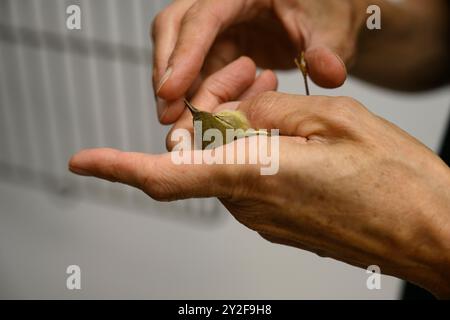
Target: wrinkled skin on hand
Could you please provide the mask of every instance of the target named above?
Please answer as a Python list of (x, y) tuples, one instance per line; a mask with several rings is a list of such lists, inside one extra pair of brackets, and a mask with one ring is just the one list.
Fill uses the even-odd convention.
[[(450, 297), (450, 169), (429, 149), (396, 126), (373, 114), (358, 102), (348, 97), (308, 97), (275, 93), (278, 80), (270, 69), (256, 75), (256, 65), (267, 68), (294, 68), (293, 59), (303, 49), (312, 80), (323, 87), (338, 87), (346, 79), (346, 67), (353, 55), (367, 5), (365, 1), (250, 0), (235, 1), (178, 0), (157, 15), (153, 23), (152, 36), (154, 44), (153, 85), (157, 95), (158, 117), (163, 124), (174, 124), (166, 142), (169, 151), (175, 146), (170, 135), (178, 128), (192, 129), (192, 115), (185, 109), (182, 98), (186, 97), (204, 111), (215, 112), (226, 109), (237, 109), (245, 114), (254, 128), (280, 129), (280, 162), (278, 174), (262, 177), (259, 165), (174, 165), (170, 153), (155, 155), (125, 152), (109, 149), (83, 150), (71, 159), (69, 166), (74, 173), (125, 183), (137, 187), (156, 200), (167, 201), (197, 197), (217, 197), (237, 220), (270, 241), (299, 248), (365, 268), (373, 264), (380, 266), (382, 272), (414, 282), (441, 297)], [(381, 69), (377, 63), (371, 70)], [(202, 153), (206, 151), (196, 150), (191, 153)]]
[(163, 124), (171, 124), (178, 120), (184, 108), (181, 98), (185, 97), (189, 99), (206, 77), (221, 69), (242, 55), (249, 56), (260, 68), (281, 69), (295, 69), (294, 59), (301, 51), (305, 51), (305, 58), (308, 65), (311, 79), (321, 87), (332, 88), (342, 85), (347, 75), (345, 63), (350, 63), (355, 52), (356, 42), (365, 20), (367, 4), (365, 0), (320, 0), (316, 1), (304, 0), (253, 0), (241, 1), (177, 0), (157, 14), (153, 22), (151, 32), (154, 46), (153, 67), (153, 85), (158, 104), (158, 117)]
[(343, 97), (308, 97), (268, 92), (234, 105), (246, 115), (253, 126), (266, 129), (280, 128), (280, 171), (272, 176), (261, 176), (258, 165), (173, 165), (169, 154), (156, 156), (120, 152), (108, 149), (84, 151), (74, 157), (70, 164), (72, 171), (86, 175), (92, 175), (137, 186), (156, 200), (170, 200), (192, 197), (218, 197), (236, 219), (270, 241), (299, 248), (365, 268), (373, 263), (379, 265), (383, 273), (394, 275), (414, 282), (441, 296), (449, 296), (449, 255), (450, 177), (449, 168), (429, 149), (394, 125), (373, 114), (354, 99)]

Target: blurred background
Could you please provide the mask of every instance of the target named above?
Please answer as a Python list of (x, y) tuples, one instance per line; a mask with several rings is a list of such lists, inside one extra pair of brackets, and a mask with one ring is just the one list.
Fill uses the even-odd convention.
[[(73, 153), (82, 148), (107, 146), (132, 151), (155, 153), (165, 152), (164, 139), (167, 129), (156, 121), (151, 81), (151, 46), (148, 35), (152, 18), (168, 1), (141, 0), (0, 0), (0, 298), (70, 298), (246, 299), (337, 299), (398, 299), (403, 282), (392, 277), (382, 276), (382, 290), (368, 290), (366, 286), (367, 271), (297, 249), (271, 244), (236, 222), (215, 199), (181, 201), (159, 204), (138, 191), (125, 186), (74, 176), (67, 171), (67, 161)], [(398, 125), (434, 150), (438, 150), (449, 111), (450, 99), (447, 87), (419, 94), (405, 94), (383, 90), (350, 78), (341, 89), (326, 90), (311, 86), (312, 94), (352, 95), (373, 111)], [(299, 72), (279, 72), (281, 92), (303, 93), (303, 84)], [(82, 30), (67, 30), (66, 25), (66, 7), (79, 4), (81, 11)], [(66, 267), (74, 264), (81, 267), (81, 290), (67, 290), (66, 285)]]

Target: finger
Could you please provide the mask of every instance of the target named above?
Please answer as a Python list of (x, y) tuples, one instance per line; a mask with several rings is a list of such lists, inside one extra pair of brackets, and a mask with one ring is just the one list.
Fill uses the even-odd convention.
[(356, 41), (356, 35), (345, 28), (340, 27), (330, 28), (325, 30), (319, 29), (314, 31), (306, 43), (305, 57), (308, 67), (309, 74), (312, 80), (317, 84), (326, 88), (333, 88), (341, 86), (345, 82), (347, 75), (346, 62), (348, 65), (351, 61), (354, 53), (354, 45)]
[[(200, 84), (198, 89), (192, 100), (193, 103), (200, 106), (202, 110), (209, 111), (216, 105), (236, 98), (244, 91), (248, 88), (255, 78), (256, 71), (256, 67), (253, 61), (247, 57), (241, 57), (217, 72), (207, 78)], [(174, 110), (172, 114), (168, 112), (162, 120), (165, 123), (171, 123), (180, 119), (180, 115), (176, 118), (172, 116), (175, 112)], [(180, 104), (182, 104), (182, 111), (186, 111), (183, 117), (187, 119), (190, 114), (185, 108), (184, 103), (178, 100), (176, 105), (177, 110)], [(172, 104), (167, 108), (172, 112)]]
[(256, 74), (256, 66), (252, 59), (245, 57), (240, 57), (220, 70), (208, 77), (199, 88), (192, 100), (196, 105), (203, 105), (202, 110), (205, 111), (211, 111), (215, 105), (236, 99), (254, 83)]
[[(170, 153), (159, 155), (151, 155), (139, 153), (132, 153), (111, 149), (88, 149), (80, 152), (73, 156), (69, 163), (69, 168), (73, 173), (85, 176), (93, 176), (113, 182), (124, 183), (140, 189), (156, 200), (167, 201), (198, 197), (215, 197), (226, 198), (231, 196), (236, 185), (241, 184), (242, 176), (251, 176), (256, 179), (259, 172), (257, 165), (247, 165), (197, 164), (175, 164)], [(203, 154), (213, 151), (187, 151), (192, 158), (196, 152), (202, 160)]]
[(346, 81), (347, 73), (346, 66), (341, 58), (327, 47), (319, 46), (320, 47), (308, 48), (305, 53), (305, 57), (308, 67), (308, 73), (313, 82), (324, 88), (335, 88), (340, 86)]
[(278, 84), (278, 80), (274, 72), (270, 70), (264, 70), (255, 80), (253, 84), (239, 97), (239, 100), (244, 100), (252, 98), (266, 91), (276, 91)]
[(175, 46), (177, 39), (182, 19), (187, 10), (191, 7), (195, 0), (179, 0), (174, 2), (157, 14), (152, 23), (151, 30), (151, 37), (153, 44), (153, 84), (154, 92), (157, 93), (159, 82), (167, 68), (168, 60)]
[(253, 128), (274, 129), (280, 129), (280, 135), (289, 136), (298, 136), (307, 138), (314, 134), (321, 135), (326, 133), (329, 128), (329, 124), (332, 120), (335, 114), (339, 114), (343, 110), (337, 107), (339, 98), (333, 98), (321, 96), (305, 96), (295, 95), (273, 92), (266, 92), (252, 99), (245, 100), (239, 105), (238, 109), (246, 114)]
[(168, 59), (175, 46), (177, 40), (182, 18), (187, 10), (191, 7), (195, 0), (179, 0), (174, 2), (158, 14), (154, 19), (152, 23), (151, 34), (153, 45), (153, 63), (152, 82), (155, 95), (157, 115), (160, 122), (164, 124), (169, 124), (164, 122), (165, 118), (172, 119), (177, 119), (184, 109), (184, 105), (181, 99), (173, 101), (166, 101), (157, 97), (156, 93), (158, 89), (159, 83), (167, 67)]
[[(178, 120), (185, 110), (184, 97), (173, 101), (167, 101), (160, 98), (156, 96), (157, 106), (157, 110), (158, 118), (161, 124), (166, 124), (164, 125), (172, 124)], [(187, 100), (197, 92), (203, 81), (202, 75), (199, 75), (185, 96)]]
[[(362, 20), (360, 15), (354, 14), (363, 8), (356, 4), (340, 4), (332, 1), (328, 4), (317, 2), (318, 11), (315, 14), (311, 11), (310, 31), (305, 38), (305, 58), (308, 65), (309, 75), (314, 82), (322, 87), (333, 88), (340, 86), (345, 82), (347, 74), (346, 66), (352, 58), (356, 41)], [(343, 22), (336, 25), (335, 21)], [(354, 6), (353, 11), (351, 6)]]
[[(203, 82), (195, 96), (193, 98), (191, 102), (201, 110), (206, 111), (210, 111), (219, 104), (236, 99), (254, 82), (256, 73), (256, 67), (253, 61), (247, 57), (241, 57), (209, 77)], [(192, 128), (192, 114), (186, 109), (183, 114), (178, 120), (169, 133), (166, 145), (169, 151), (173, 148), (173, 143), (170, 139), (171, 133), (178, 128)]]
[[(274, 72), (270, 70), (265, 70), (254, 80), (253, 84), (238, 97), (231, 98), (228, 100), (243, 100), (252, 98), (266, 91), (276, 90), (278, 82), (277, 78)], [(187, 128), (192, 130), (192, 117), (189, 111), (186, 110), (183, 118), (178, 121), (176, 125), (172, 128), (167, 137), (166, 146), (169, 151), (173, 148), (174, 143), (170, 141), (171, 132), (178, 128)], [(240, 102), (235, 102), (223, 103), (225, 99), (221, 99), (217, 96), (212, 95), (210, 106), (215, 106), (210, 110), (208, 107), (208, 111), (213, 112), (218, 112), (224, 110), (236, 109)], [(203, 101), (207, 98), (200, 91), (194, 99), (196, 101)], [(240, 89), (244, 88), (246, 84), (244, 82), (241, 87), (240, 84), (236, 84), (235, 88), (236, 92), (229, 97), (234, 96)], [(207, 90), (207, 83), (205, 93), (206, 96), (211, 94), (211, 90)], [(252, 73), (243, 71), (249, 75)], [(237, 77), (242, 80), (246, 78)], [(242, 71), (242, 67), (237, 69)]]
[(182, 98), (171, 101), (167, 101), (157, 97), (158, 117), (160, 123), (166, 125), (171, 124), (177, 121), (184, 112), (185, 110), (185, 106), (184, 102)]
[(265, 70), (259, 75), (257, 77), (254, 82), (238, 99), (240, 101), (232, 101), (220, 104), (213, 108), (210, 112), (216, 113), (225, 110), (237, 110), (242, 100), (251, 99), (258, 95), (268, 91), (272, 91), (277, 89), (278, 80), (274, 72), (270, 70)]
[(200, 0), (193, 5), (186, 13), (182, 21), (179, 36), (176, 45), (168, 63), (168, 69), (170, 73), (160, 86), (157, 94), (162, 98), (170, 100), (176, 99), (184, 95), (199, 73), (206, 57), (211, 47), (219, 32), (237, 20), (241, 21), (251, 11), (253, 1), (218, 1)]

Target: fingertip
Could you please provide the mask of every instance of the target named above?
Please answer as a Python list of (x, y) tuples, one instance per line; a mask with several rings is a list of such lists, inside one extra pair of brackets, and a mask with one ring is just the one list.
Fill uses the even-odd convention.
[(175, 49), (170, 58), (169, 57), (168, 67), (158, 84), (156, 95), (166, 100), (175, 100), (184, 96), (200, 73), (204, 59), (204, 53), (200, 51), (189, 48), (189, 50), (180, 47)]
[(271, 90), (277, 90), (278, 86), (278, 78), (275, 73), (275, 72), (269, 69), (262, 71), (260, 75), (259, 76), (260, 79), (262, 79), (270, 89)]
[(173, 70), (172, 67), (168, 67), (167, 69), (161, 77), (158, 83), (156, 90), (156, 95), (159, 95), (159, 93), (164, 86), (167, 81), (169, 80)]
[(246, 56), (242, 56), (226, 65), (220, 70), (216, 74), (229, 83), (232, 82), (236, 84), (239, 83), (240, 87), (245, 87), (251, 85), (255, 79), (257, 71), (257, 67), (255, 62), (250, 58)]
[(83, 169), (84, 161), (84, 154), (85, 154), (87, 150), (82, 150), (72, 155), (68, 162), (68, 169), (72, 172), (76, 174), (84, 175), (88, 173)]
[(190, 77), (182, 77), (176, 70), (171, 72), (171, 75), (166, 79), (165, 79), (164, 83), (159, 83), (156, 93), (157, 96), (164, 100), (175, 100), (183, 96), (188, 89), (190, 84)]
[(250, 72), (252, 69), (256, 76), (256, 63), (250, 57), (246, 56), (242, 56), (238, 58), (235, 62), (250, 69)]
[[(178, 120), (182, 114), (185, 109), (184, 101), (180, 99), (173, 101), (167, 102), (162, 99), (158, 98), (157, 115), (158, 113), (158, 119), (161, 124), (166, 125), (172, 124)], [(160, 102), (159, 101), (164, 101), (164, 103)]]
[(78, 175), (85, 176), (89, 176), (92, 174), (78, 164), (79, 160), (79, 154), (82, 152), (80, 152), (71, 156), (71, 157), (68, 162), (68, 170), (73, 173)]
[(345, 82), (347, 75), (346, 66), (340, 57), (328, 48), (320, 46), (306, 51), (305, 57), (308, 67), (308, 73), (312, 80), (318, 85), (325, 88), (336, 88), (340, 86)]
[(276, 74), (271, 70), (264, 70), (258, 75), (251, 86), (240, 96), (240, 100), (245, 100), (250, 99), (264, 92), (271, 91), (276, 91), (278, 86), (278, 80)]
[(93, 171), (98, 161), (103, 159), (110, 158), (116, 155), (119, 151), (115, 149), (107, 148), (98, 148), (94, 149), (85, 149), (80, 151), (73, 155), (69, 160), (68, 165), (68, 169), (72, 172), (76, 174), (85, 176), (89, 176), (93, 175)]

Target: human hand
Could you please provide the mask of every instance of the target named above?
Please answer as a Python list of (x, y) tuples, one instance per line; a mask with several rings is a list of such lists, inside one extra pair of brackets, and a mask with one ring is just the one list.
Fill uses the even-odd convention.
[[(194, 105), (199, 107), (201, 111), (212, 112), (217, 112), (223, 109), (234, 109), (240, 101), (246, 100), (268, 91), (276, 90), (278, 82), (276, 75), (270, 70), (266, 70), (257, 75), (255, 63), (247, 57), (241, 57), (225, 66), (206, 78), (192, 97), (191, 101)], [(188, 129), (193, 137), (194, 132), (191, 112), (186, 108), (183, 113), (173, 125), (166, 138), (166, 144), (167, 150), (171, 151), (176, 143), (171, 138), (174, 131), (180, 129)], [(170, 112), (169, 108), (166, 112)]]
[(344, 62), (348, 63), (353, 56), (356, 42), (365, 14), (364, 0), (346, 0), (342, 1), (328, 0), (313, 1), (303, 0), (251, 0), (245, 1), (225, 0), (179, 0), (174, 2), (158, 14), (153, 22), (152, 35), (154, 46), (153, 69), (153, 87), (157, 95), (158, 117), (162, 123), (169, 124), (177, 121), (185, 108), (181, 98), (195, 92), (205, 76), (212, 74), (240, 56), (246, 55), (253, 59), (259, 67), (286, 69), (294, 67), (293, 59), (304, 49), (311, 79), (322, 87), (332, 88), (342, 85), (346, 78), (346, 68)]
[[(153, 198), (163, 201), (196, 197), (218, 197), (237, 220), (272, 242), (289, 245), (365, 268), (373, 264), (379, 265), (383, 273), (393, 275), (416, 283), (441, 296), (450, 296), (449, 253), (450, 172), (448, 167), (429, 149), (394, 125), (374, 115), (356, 101), (343, 97), (306, 97), (268, 92), (240, 103), (238, 108), (246, 114), (254, 127), (261, 128), (280, 128), (279, 172), (271, 176), (260, 176), (259, 165), (204, 165), (173, 164), (171, 154), (155, 155), (122, 152), (109, 149), (98, 149), (82, 151), (71, 159), (70, 168), (73, 172), (128, 184), (141, 189)], [(208, 151), (196, 150), (192, 153), (203, 153)]]

